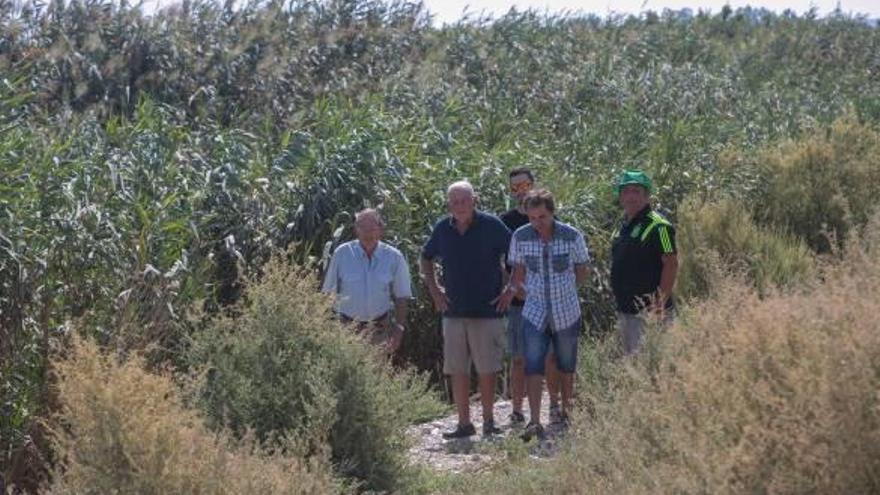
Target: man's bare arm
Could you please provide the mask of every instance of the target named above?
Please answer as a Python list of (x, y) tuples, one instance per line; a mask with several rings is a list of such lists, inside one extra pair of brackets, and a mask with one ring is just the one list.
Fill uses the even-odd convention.
[(575, 278), (577, 286), (583, 285), (588, 280), (589, 274), (589, 266), (585, 263), (580, 264), (575, 264)]
[(395, 321), (397, 325), (404, 326), (406, 325), (408, 310), (408, 306), (409, 298), (395, 298), (394, 303)]
[(661, 256), (662, 269), (661, 271), (660, 284), (658, 288), (658, 304), (660, 308), (664, 307), (666, 302), (672, 293), (677, 275), (678, 265), (677, 254), (671, 253)]
[(439, 312), (444, 312), (448, 309), (449, 301), (444, 289), (438, 285), (433, 261), (423, 257), (420, 260), (420, 272), (434, 304), (435, 310)]
[(496, 304), (496, 311), (502, 312), (506, 311), (514, 297), (523, 292), (523, 283), (525, 279), (525, 265), (519, 264), (515, 264), (509, 281), (504, 287), (501, 293), (491, 303)]

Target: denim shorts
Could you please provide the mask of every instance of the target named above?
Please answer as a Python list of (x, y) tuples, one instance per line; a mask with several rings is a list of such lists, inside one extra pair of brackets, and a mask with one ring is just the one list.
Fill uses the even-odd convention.
[[(510, 358), (524, 358), (525, 354), (525, 341), (523, 329), (523, 324), (524, 320), (522, 316), (523, 306), (510, 306), (508, 310), (507, 321), (507, 338), (508, 342), (507, 355)], [(551, 340), (548, 352), (554, 354), (554, 342)]]
[(582, 321), (578, 319), (572, 326), (554, 333), (548, 327), (540, 331), (534, 324), (523, 318), (523, 332), (525, 347), (525, 371), (526, 375), (544, 374), (545, 357), (551, 344), (553, 345), (557, 368), (563, 373), (572, 373), (576, 371), (578, 339)]

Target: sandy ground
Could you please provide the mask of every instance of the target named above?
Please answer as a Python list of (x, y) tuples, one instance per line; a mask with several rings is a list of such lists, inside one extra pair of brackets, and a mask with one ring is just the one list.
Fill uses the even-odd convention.
[[(471, 418), (478, 434), (468, 438), (446, 440), (441, 437), (443, 432), (453, 430), (457, 423), (457, 415), (452, 415), (410, 427), (408, 433), (413, 439), (413, 445), (409, 451), (410, 462), (427, 465), (436, 471), (459, 472), (476, 470), (492, 461), (493, 455), (498, 453), (498, 449), (491, 448), (492, 443), (500, 442), (509, 437), (519, 438), (524, 429), (523, 425), (511, 426), (509, 417), (513, 409), (509, 400), (496, 400), (494, 410), (495, 425), (502, 430), (502, 434), (491, 437), (483, 437), (481, 429), (482, 421), (482, 410), (478, 396), (471, 401)], [(542, 441), (530, 440), (530, 454), (537, 458), (549, 457), (556, 453), (559, 437), (564, 431), (563, 424), (549, 424), (549, 399), (545, 392), (542, 402), (541, 420), (545, 431), (545, 437)], [(527, 404), (524, 409), (527, 422), (529, 417)]]

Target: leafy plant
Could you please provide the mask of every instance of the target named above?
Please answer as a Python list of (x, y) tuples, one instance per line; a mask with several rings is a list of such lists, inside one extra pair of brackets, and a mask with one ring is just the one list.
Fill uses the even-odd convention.
[(333, 318), (329, 298), (315, 291), (317, 281), (303, 269), (289, 266), (279, 257), (266, 264), (261, 280), (250, 285), (234, 317), (220, 317), (198, 334), (191, 352), (194, 365), (203, 370), (204, 378), (193, 393), (215, 427), (228, 428), (240, 435), (252, 430), (260, 441), (269, 447), (291, 449), (301, 457), (329, 455), (340, 474), (356, 478), (368, 489), (388, 491), (402, 489), (408, 476), (404, 455), (406, 443), (405, 431), (408, 424), (434, 416), (446, 410), (432, 395), (425, 379), (407, 370), (395, 371), (377, 349)]

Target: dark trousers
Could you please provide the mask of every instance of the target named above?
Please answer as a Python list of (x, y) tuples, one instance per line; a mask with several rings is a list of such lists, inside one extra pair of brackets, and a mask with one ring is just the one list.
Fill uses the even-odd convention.
[(378, 345), (384, 344), (391, 338), (391, 315), (389, 311), (384, 314), (369, 321), (359, 321), (340, 313), (337, 315), (340, 321), (346, 324), (351, 324), (357, 333), (365, 337), (372, 343)]

